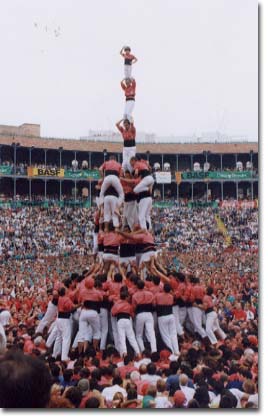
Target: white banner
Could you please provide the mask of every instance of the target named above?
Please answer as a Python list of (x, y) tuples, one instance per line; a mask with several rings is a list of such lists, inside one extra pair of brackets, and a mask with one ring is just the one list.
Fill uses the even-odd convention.
[(156, 179), (156, 183), (159, 184), (170, 184), (171, 182), (171, 172), (167, 172), (161, 171), (155, 173)]

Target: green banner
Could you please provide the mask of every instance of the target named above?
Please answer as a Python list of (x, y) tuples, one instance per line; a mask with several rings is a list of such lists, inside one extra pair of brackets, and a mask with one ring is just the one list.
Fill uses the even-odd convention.
[(193, 172), (182, 172), (181, 175), (181, 179), (184, 180), (191, 180), (198, 179), (202, 180), (206, 179), (221, 180), (248, 180), (252, 178), (254, 174), (250, 171), (213, 171), (205, 172), (201, 171), (199, 172), (195, 172), (191, 171)]
[(101, 178), (100, 174), (98, 170), (75, 170), (77, 171), (69, 170), (65, 170), (64, 173), (64, 178), (77, 179), (85, 179), (98, 180)]
[(0, 165), (0, 176), (3, 175), (8, 175), (12, 174), (13, 169), (12, 168), (11, 166), (6, 166), (2, 165), (1, 167)]
[(0, 208), (3, 209), (8, 209), (12, 208), (12, 209), (24, 207), (38, 207), (47, 208), (56, 206), (63, 207), (71, 207), (90, 208), (92, 203), (88, 200), (84, 201), (67, 200), (61, 201), (50, 200), (46, 200), (48, 201), (0, 201)]
[(172, 202), (162, 201), (158, 201), (160, 202), (155, 202), (153, 203), (153, 207), (160, 208), (170, 208), (174, 206), (174, 203)]
[(188, 205), (189, 208), (203, 208), (208, 207), (217, 208), (218, 206), (218, 202), (214, 201), (205, 202), (201, 202), (195, 201), (197, 202), (189, 202)]

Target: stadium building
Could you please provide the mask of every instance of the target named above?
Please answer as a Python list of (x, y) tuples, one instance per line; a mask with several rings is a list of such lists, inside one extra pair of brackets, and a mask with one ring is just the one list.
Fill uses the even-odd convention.
[[(54, 199), (61, 201), (83, 202), (91, 205), (96, 194), (95, 187), (99, 177), (98, 168), (110, 153), (117, 155), (119, 162), (122, 162), (122, 141), (104, 141), (98, 138), (90, 139), (73, 140), (56, 138), (45, 138), (40, 136), (40, 125), (24, 124), (19, 127), (0, 125), (0, 193), (2, 202), (8, 198), (33, 202), (39, 199), (47, 201)], [(140, 156), (149, 161), (154, 170), (156, 181), (153, 194), (156, 202), (161, 202), (185, 199), (191, 204), (212, 205), (216, 202), (237, 202), (243, 200), (253, 203), (258, 197), (258, 142), (245, 142), (215, 143), (137, 143), (137, 151)]]

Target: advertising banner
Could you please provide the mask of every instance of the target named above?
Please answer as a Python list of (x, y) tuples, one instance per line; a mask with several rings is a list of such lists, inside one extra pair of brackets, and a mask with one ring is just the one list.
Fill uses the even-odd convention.
[(170, 184), (171, 182), (171, 172), (168, 172), (160, 171), (155, 173), (156, 183), (159, 184)]

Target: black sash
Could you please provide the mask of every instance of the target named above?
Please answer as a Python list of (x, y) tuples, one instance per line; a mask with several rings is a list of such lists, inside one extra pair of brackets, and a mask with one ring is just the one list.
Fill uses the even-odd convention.
[(117, 321), (119, 321), (121, 319), (130, 319), (130, 315), (126, 313), (120, 313), (117, 315), (116, 316)]
[(136, 244), (136, 253), (145, 253), (151, 251), (155, 251), (156, 248), (154, 244), (150, 243), (143, 243), (145, 244), (140, 243), (138, 244)]
[(133, 147), (137, 144), (135, 144), (135, 139), (130, 139), (128, 140), (124, 140), (124, 147)]
[(209, 309), (205, 310), (205, 314), (209, 314), (209, 313), (214, 311), (214, 309), (212, 308), (207, 308)]
[(141, 192), (138, 194), (137, 201), (140, 202), (140, 200), (145, 199), (143, 198), (151, 197), (151, 193), (148, 191), (143, 191), (145, 192)]
[(180, 307), (185, 307), (186, 305), (184, 301), (180, 298), (177, 298), (176, 300), (176, 304)]
[(147, 169), (142, 169), (144, 170), (139, 170), (138, 174), (143, 178), (149, 175), (150, 175), (150, 171)]
[(97, 311), (99, 314), (100, 310), (100, 302), (87, 300), (83, 302), (85, 303), (83, 304), (85, 309), (91, 309)]
[(135, 193), (131, 192), (127, 193), (126, 193), (124, 197), (125, 202), (137, 201), (135, 200), (137, 200), (137, 195)]
[(107, 253), (112, 254), (118, 255), (118, 248), (120, 247), (116, 246), (104, 246), (104, 253), (107, 254)]
[(121, 244), (120, 247), (120, 253), (119, 251), (120, 257), (135, 257), (136, 251), (136, 245), (134, 244)]
[(158, 317), (165, 316), (172, 314), (172, 306), (170, 305), (157, 305), (156, 308), (157, 315)]
[(117, 192), (113, 186), (111, 186), (105, 191), (104, 195), (105, 197), (111, 195), (116, 197), (120, 197), (119, 196)]
[(138, 314), (144, 312), (152, 312), (153, 310), (153, 305), (151, 304), (139, 304), (138, 306), (137, 304), (136, 310), (136, 314)]
[(69, 312), (59, 312), (58, 314), (58, 318), (63, 319), (69, 319), (71, 315), (71, 313)]
[(110, 175), (114, 175), (118, 177), (119, 177), (119, 172), (115, 170), (106, 170), (105, 173), (105, 177), (106, 177)]

